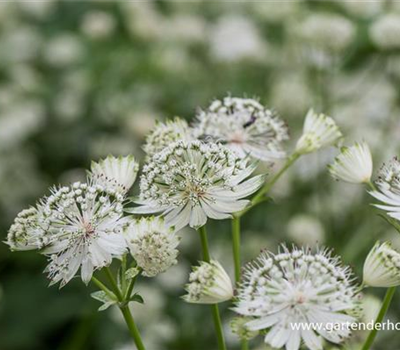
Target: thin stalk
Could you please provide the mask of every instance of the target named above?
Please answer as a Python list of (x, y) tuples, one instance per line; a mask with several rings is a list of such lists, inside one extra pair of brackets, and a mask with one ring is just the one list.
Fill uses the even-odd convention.
[(110, 291), (101, 281), (94, 277), (92, 277), (92, 282), (97, 285), (96, 286), (107, 294), (110, 298), (114, 298), (115, 297), (113, 292)]
[[(385, 296), (379, 313), (377, 318), (374, 323), (375, 324), (382, 323), (384, 317), (389, 307), (396, 289), (396, 287), (390, 287), (392, 288), (388, 288)], [(378, 330), (374, 327), (369, 334), (367, 339), (362, 348), (362, 350), (369, 350), (373, 343), (377, 334)]]
[[(241, 237), (240, 218), (235, 216), (232, 220), (232, 243), (233, 255), (235, 275), (235, 280), (236, 284), (240, 282), (241, 274), (241, 253), (240, 249), (241, 245)], [(244, 339), (241, 342), (241, 350), (248, 350), (248, 341)]]
[(264, 197), (269, 191), (272, 187), (286, 171), (300, 156), (301, 155), (295, 152), (288, 158), (287, 158), (286, 162), (282, 168), (274, 175), (270, 181), (266, 182), (266, 184), (258, 191), (256, 195), (252, 198), (250, 206), (244, 209), (240, 212), (235, 214), (236, 217), (241, 217), (251, 209), (258, 204), (263, 201)]
[[(219, 309), (217, 304), (211, 306), (212, 314), (216, 333), (218, 345), (218, 350), (227, 350), (224, 338), (222, 324), (220, 316)], [(200, 235), (203, 254), (203, 259), (206, 263), (211, 261), (208, 242), (207, 236), (207, 232), (205, 226), (198, 229)]]
[(135, 323), (132, 315), (128, 305), (128, 300), (125, 299), (121, 292), (109, 267), (105, 267), (104, 269), (113, 291), (117, 297), (119, 302), (119, 307), (127, 325), (131, 335), (133, 339), (138, 350), (146, 350), (145, 348), (138, 329)]

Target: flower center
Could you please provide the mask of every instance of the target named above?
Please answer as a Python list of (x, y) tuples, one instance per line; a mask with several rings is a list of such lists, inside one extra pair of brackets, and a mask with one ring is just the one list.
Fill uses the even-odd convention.
[(94, 234), (95, 233), (95, 229), (91, 223), (89, 222), (84, 221), (83, 224), (83, 228), (85, 232), (85, 236), (88, 237)]
[(241, 144), (245, 143), (245, 138), (244, 134), (240, 131), (237, 131), (233, 133), (231, 137), (230, 142), (233, 143)]
[(294, 295), (293, 302), (295, 304), (300, 305), (305, 303), (307, 299), (303, 291), (296, 291)]

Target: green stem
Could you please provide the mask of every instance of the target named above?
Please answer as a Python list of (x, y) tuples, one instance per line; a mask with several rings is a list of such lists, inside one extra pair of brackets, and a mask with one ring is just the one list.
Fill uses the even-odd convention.
[(129, 298), (130, 298), (136, 281), (138, 277), (142, 271), (143, 270), (139, 269), (140, 272), (132, 279), (131, 280), (128, 286), (125, 296), (125, 300), (129, 300)]
[[(226, 346), (224, 338), (222, 324), (220, 316), (219, 309), (217, 304), (211, 306), (212, 314), (217, 338), (218, 346), (218, 350), (226, 350)], [(208, 241), (207, 236), (207, 232), (205, 226), (198, 229), (200, 235), (203, 254), (203, 260), (209, 263), (211, 259), (210, 256)]]
[(121, 292), (109, 267), (105, 267), (104, 269), (113, 291), (117, 297), (119, 302), (119, 307), (127, 325), (131, 335), (132, 336), (138, 350), (145, 350), (145, 348), (139, 332), (132, 315), (128, 305), (128, 301), (124, 297)]
[[(389, 307), (396, 289), (396, 287), (390, 287), (392, 288), (388, 288), (385, 296), (379, 313), (377, 318), (374, 323), (375, 324), (382, 323), (384, 317)], [(375, 338), (378, 330), (374, 327), (374, 329), (370, 332), (368, 337), (362, 348), (362, 350), (369, 350), (374, 341)]]
[(249, 206), (240, 212), (235, 214), (236, 217), (240, 217), (242, 216), (255, 206), (264, 200), (264, 197), (272, 187), (280, 178), (285, 172), (300, 156), (301, 155), (295, 152), (291, 156), (287, 158), (286, 162), (282, 168), (272, 177), (272, 179), (265, 184), (252, 199), (251, 202), (250, 206)]
[(241, 239), (240, 224), (240, 218), (238, 217), (234, 217), (232, 221), (232, 242), (233, 254), (235, 273), (235, 281), (237, 284), (240, 280), (241, 274), (241, 262), (240, 243)]
[(110, 291), (101, 281), (94, 277), (92, 277), (92, 281), (97, 287), (105, 292), (109, 297), (113, 298), (115, 297), (113, 293), (113, 292)]
[(129, 330), (133, 338), (135, 343), (138, 350), (145, 350), (144, 344), (143, 343), (138, 329), (135, 323), (132, 315), (128, 306), (129, 305), (124, 305), (126, 306), (120, 307), (120, 309), (123, 315)]

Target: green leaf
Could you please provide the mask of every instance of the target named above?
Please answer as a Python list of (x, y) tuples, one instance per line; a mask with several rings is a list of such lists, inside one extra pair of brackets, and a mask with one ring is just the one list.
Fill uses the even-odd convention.
[(91, 297), (96, 300), (101, 302), (104, 304), (97, 310), (99, 311), (103, 311), (107, 309), (111, 306), (117, 303), (118, 301), (117, 297), (113, 294), (114, 293), (109, 294), (103, 291), (96, 291), (98, 292), (91, 293)]
[(144, 300), (141, 295), (140, 296), (137, 292), (136, 294), (132, 295), (129, 300), (135, 302), (142, 304), (144, 304)]
[(133, 268), (129, 268), (125, 273), (125, 276), (126, 280), (130, 280), (134, 278), (140, 273), (140, 269), (136, 267), (131, 267)]

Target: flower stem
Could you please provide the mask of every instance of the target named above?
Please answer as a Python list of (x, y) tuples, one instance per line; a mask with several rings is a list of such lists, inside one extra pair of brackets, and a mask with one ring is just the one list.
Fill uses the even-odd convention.
[(264, 197), (266, 194), (271, 188), (280, 178), (285, 172), (300, 156), (300, 154), (295, 152), (291, 156), (287, 158), (286, 162), (282, 168), (274, 175), (270, 181), (266, 182), (266, 184), (260, 189), (256, 195), (252, 198), (250, 206), (244, 209), (240, 212), (234, 215), (237, 217), (240, 217), (246, 213), (252, 208), (258, 204), (263, 201)]
[[(396, 287), (390, 287), (392, 288), (388, 288), (385, 296), (379, 313), (377, 318), (374, 323), (375, 324), (381, 323), (389, 307), (396, 289)], [(362, 348), (362, 350), (369, 350), (374, 341), (375, 338), (378, 330), (374, 327), (374, 329), (370, 332), (368, 337)]]
[[(218, 343), (218, 350), (226, 350), (226, 346), (223, 333), (222, 324), (220, 316), (219, 309), (217, 304), (211, 306), (212, 314), (214, 322), (215, 329)], [(200, 235), (203, 254), (203, 260), (209, 263), (211, 259), (209, 249), (207, 236), (207, 232), (205, 226), (198, 229)]]
[(240, 280), (241, 274), (241, 262), (240, 243), (241, 239), (240, 224), (240, 218), (235, 216), (232, 220), (232, 242), (233, 254), (235, 273), (235, 281), (237, 284)]
[(109, 267), (105, 267), (104, 269), (107, 277), (112, 287), (113, 291), (117, 297), (119, 302), (119, 307), (127, 325), (131, 335), (135, 343), (138, 350), (145, 350), (145, 348), (138, 329), (134, 321), (133, 317), (129, 308), (129, 302), (125, 296), (123, 296), (121, 292)]

